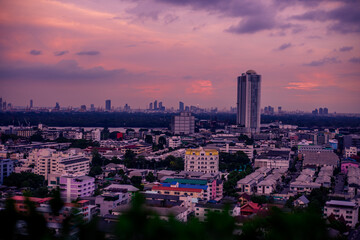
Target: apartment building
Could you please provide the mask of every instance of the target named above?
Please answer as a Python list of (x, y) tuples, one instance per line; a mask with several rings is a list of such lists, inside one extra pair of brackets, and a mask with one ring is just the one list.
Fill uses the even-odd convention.
[(60, 179), (60, 188), (61, 196), (64, 200), (66, 202), (70, 202), (80, 197), (90, 196), (94, 194), (95, 188), (95, 180), (93, 177), (85, 176), (73, 176), (70, 175), (66, 176), (61, 176)]
[(324, 209), (324, 216), (326, 217), (330, 217), (331, 215), (338, 219), (342, 217), (345, 219), (347, 225), (351, 227), (353, 229), (358, 222), (358, 213), (359, 208), (358, 204), (357, 204), (353, 202), (347, 201), (332, 200), (327, 202), (326, 203)]
[(201, 148), (197, 149), (187, 149), (185, 155), (185, 171), (190, 171), (208, 173), (218, 173), (219, 169), (219, 154), (217, 150), (213, 149), (206, 149)]
[(75, 174), (79, 176), (88, 174), (90, 169), (90, 159), (83, 154), (76, 153), (72, 151), (70, 152), (57, 152), (52, 149), (41, 149), (32, 151), (29, 155), (29, 159), (28, 164), (35, 164), (34, 173), (45, 176), (45, 180), (48, 180), (50, 174), (62, 175), (65, 174)]

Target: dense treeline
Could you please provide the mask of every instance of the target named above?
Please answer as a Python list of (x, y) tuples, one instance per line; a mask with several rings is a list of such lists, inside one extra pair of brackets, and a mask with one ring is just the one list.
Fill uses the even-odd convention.
[[(174, 113), (153, 113), (149, 114), (145, 113), (136, 113), (116, 112), (112, 113), (104, 112), (51, 112), (53, 113), (42, 112), (38, 113), (34, 112), (0, 112), (0, 126), (13, 125), (18, 125), (19, 121), (20, 124), (27, 125), (26, 122), (30, 122), (31, 125), (42, 123), (49, 126), (54, 126), (63, 127), (67, 126), (86, 127), (145, 127), (149, 128), (160, 127), (169, 127)], [(331, 116), (316, 116), (308, 114), (309, 115), (262, 115), (262, 123), (268, 123), (277, 121), (281, 121), (285, 124), (297, 125), (301, 127), (313, 127), (317, 126), (322, 127), (360, 127), (360, 117), (340, 116), (335, 117)], [(194, 114), (197, 119), (202, 120), (208, 120), (221, 121), (227, 124), (235, 124), (236, 118), (236, 114), (224, 113), (204, 113), (202, 114)]]
[[(0, 224), (1, 238), (6, 239), (93, 239), (99, 240), (104, 239), (184, 239), (249, 239), (270, 240), (274, 239), (278, 240), (287, 239), (315, 239), (319, 240), (326, 239), (331, 239), (327, 231), (327, 227), (332, 226), (327, 224), (321, 215), (307, 210), (294, 213), (286, 213), (276, 208), (271, 209), (265, 216), (250, 218), (241, 226), (237, 225), (235, 219), (228, 214), (228, 211), (208, 213), (206, 222), (201, 222), (195, 218), (191, 218), (186, 222), (177, 221), (174, 217), (170, 217), (168, 221), (161, 218), (154, 213), (143, 207), (144, 199), (138, 195), (132, 200), (132, 208), (118, 217), (118, 221), (105, 227), (95, 217), (91, 222), (86, 223), (79, 218), (80, 215), (75, 212), (68, 217), (63, 223), (63, 228), (57, 235), (47, 227), (44, 217), (35, 211), (30, 202), (27, 202), (29, 211), (25, 216), (16, 212), (13, 201), (7, 201), (6, 208), (0, 212)], [(54, 215), (61, 207), (61, 203), (51, 204)], [(26, 231), (19, 231), (19, 220), (25, 225)], [(335, 239), (342, 239), (338, 237)]]

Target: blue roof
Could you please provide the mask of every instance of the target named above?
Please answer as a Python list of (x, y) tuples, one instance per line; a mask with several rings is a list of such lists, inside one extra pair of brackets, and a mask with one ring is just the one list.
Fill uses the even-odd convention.
[[(179, 184), (179, 188), (185, 188), (196, 189), (200, 189), (207, 190), (208, 186), (207, 185), (203, 186), (205, 185), (201, 185), (185, 184)], [(162, 183), (161, 185), (164, 187), (170, 187), (171, 185), (175, 185), (176, 183), (177, 182), (173, 182), (171, 183)]]

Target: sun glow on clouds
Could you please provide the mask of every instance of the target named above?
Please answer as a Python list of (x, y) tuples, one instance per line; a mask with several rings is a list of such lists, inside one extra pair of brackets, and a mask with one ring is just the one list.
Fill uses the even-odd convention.
[(188, 93), (206, 95), (212, 95), (214, 89), (211, 81), (207, 80), (196, 80), (191, 83), (191, 87), (188, 87), (186, 92)]

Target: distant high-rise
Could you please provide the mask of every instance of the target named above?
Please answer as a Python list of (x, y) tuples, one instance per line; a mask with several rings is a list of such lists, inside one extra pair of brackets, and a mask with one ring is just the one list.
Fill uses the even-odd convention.
[(153, 110), (153, 104), (152, 101), (149, 105), (149, 110)]
[(58, 102), (56, 102), (56, 105), (54, 109), (56, 110), (60, 110), (60, 106)]
[(319, 108), (319, 114), (322, 115), (323, 113), (323, 108)]
[(93, 111), (95, 111), (95, 108), (94, 104), (91, 104), (90, 110)]
[(33, 100), (31, 98), (30, 103), (30, 109), (34, 108), (33, 107)]
[(237, 102), (237, 124), (241, 126), (246, 128), (246, 131), (253, 133), (260, 132), (260, 110), (261, 88), (261, 75), (257, 74), (254, 70), (249, 70), (238, 77)]
[(324, 114), (328, 114), (328, 108), (324, 108), (323, 111)]
[(158, 110), (158, 106), (157, 101), (156, 99), (154, 102), (154, 110)]
[(280, 105), (278, 108), (278, 113), (281, 113), (282, 111), (282, 107)]
[(3, 106), (2, 99), (2, 98), (0, 98), (0, 112), (2, 109), (2, 104)]
[(111, 109), (111, 100), (106, 100), (105, 103), (105, 109), (106, 111), (110, 111)]
[(179, 110), (180, 112), (184, 111), (184, 103), (180, 101), (179, 104)]

